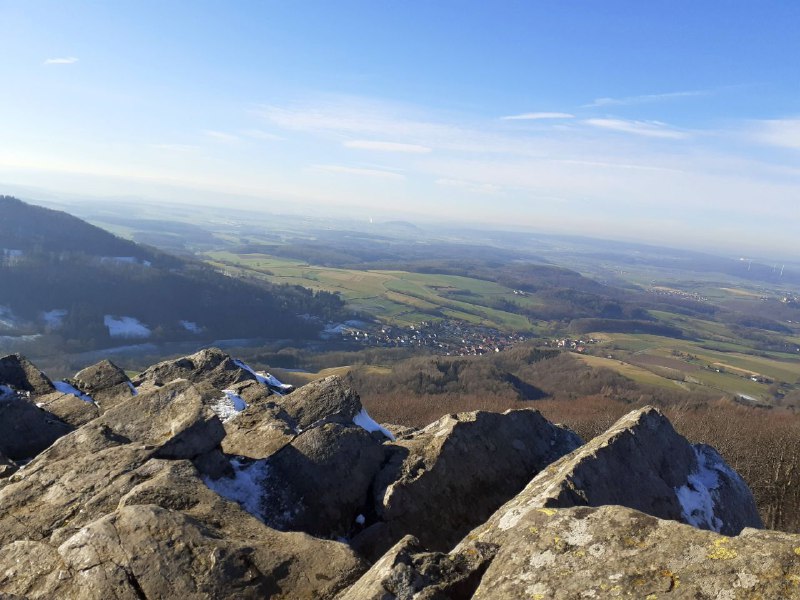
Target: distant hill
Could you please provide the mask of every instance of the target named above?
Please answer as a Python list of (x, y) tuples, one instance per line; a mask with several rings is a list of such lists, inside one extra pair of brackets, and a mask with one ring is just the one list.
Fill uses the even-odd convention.
[(321, 292), (315, 293), (298, 286), (282, 286), (227, 277), (200, 263), (180, 258), (120, 238), (64, 212), (34, 206), (11, 197), (0, 196), (0, 338), (8, 345), (14, 337), (46, 335), (48, 344), (76, 349), (100, 348), (129, 342), (194, 340), (247, 337), (292, 338), (315, 337), (322, 321), (337, 316), (343, 304), (337, 295)]

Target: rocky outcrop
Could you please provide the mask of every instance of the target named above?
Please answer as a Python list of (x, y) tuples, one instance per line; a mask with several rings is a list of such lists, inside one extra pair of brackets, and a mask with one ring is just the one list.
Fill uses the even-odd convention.
[(339, 596), (337, 600), (395, 600), (440, 599), (457, 600), (470, 598), (479, 583), (484, 572), (494, 558), (495, 546), (484, 545), (479, 552), (449, 555), (442, 553), (427, 552), (413, 536), (405, 536), (382, 557), (351, 587)]
[(219, 390), (226, 389), (236, 383), (256, 379), (255, 375), (240, 366), (237, 362), (224, 352), (216, 348), (202, 350), (192, 355), (173, 360), (162, 362), (148, 368), (133, 380), (135, 387), (144, 390), (165, 385), (177, 379), (185, 379), (196, 384), (205, 384)]
[(327, 423), (336, 423), (352, 427), (363, 410), (359, 395), (338, 376), (330, 376), (302, 387), (287, 396), (274, 395), (269, 398), (250, 398), (242, 394), (248, 405), (246, 409), (225, 424), (226, 434), (222, 447), (226, 453), (256, 459), (267, 458), (291, 442), (295, 437), (306, 429), (319, 427)]
[[(429, 549), (447, 551), (473, 527), (484, 521), (505, 501), (522, 489), (531, 478), (552, 462), (578, 447), (582, 440), (573, 432), (551, 424), (536, 410), (517, 410), (504, 413), (473, 412), (448, 415), (392, 445), (392, 457), (376, 482), (376, 504), (377, 518), (384, 523), (384, 546), (407, 534), (415, 536)], [(375, 535), (374, 529), (366, 535)]]
[(353, 389), (346, 385), (339, 376), (334, 375), (307, 384), (284, 398), (281, 405), (300, 430), (325, 422), (332, 422), (344, 424), (351, 424), (362, 408), (359, 396)]
[(713, 449), (707, 446), (693, 446), (677, 433), (667, 419), (656, 409), (648, 407), (626, 414), (606, 432), (548, 467), (536, 477), (505, 511), (509, 516), (544, 507), (596, 506), (614, 504), (626, 506), (663, 519), (676, 520), (733, 536), (745, 527), (762, 527), (752, 495), (744, 482)]
[(268, 523), (280, 529), (299, 530), (322, 536), (346, 536), (353, 528), (359, 515), (369, 503), (369, 493), (374, 479), (384, 460), (383, 446), (362, 428), (334, 423), (327, 423), (304, 432), (268, 460), (268, 477), (264, 481), (264, 513)]
[(12, 354), (0, 358), (0, 384), (20, 392), (27, 392), (34, 395), (42, 395), (56, 390), (49, 378), (24, 357), (18, 354)]
[(68, 381), (76, 388), (93, 399), (95, 403), (103, 412), (130, 398), (136, 394), (136, 390), (124, 371), (108, 360), (104, 360), (80, 371)]
[[(783, 599), (800, 598), (800, 536), (746, 529), (737, 537), (727, 537), (668, 520), (661, 520), (625, 507), (605, 506), (600, 508), (540, 509), (529, 512), (493, 539), (503, 538), (472, 599), (510, 600), (520, 598), (553, 599), (629, 597), (647, 599), (672, 598), (734, 599), (757, 598)], [(475, 540), (464, 545), (456, 555), (477, 553), (483, 535), (479, 532)]]
[(419, 431), (379, 425), (369, 418), (356, 393), (339, 378), (329, 378), (293, 392), (213, 348), (150, 368), (137, 381), (136, 395), (122, 371), (104, 361), (55, 386), (23, 357), (5, 358), (0, 399), (0, 592), (2, 598), (325, 598), (398, 600), (548, 598), (800, 598), (800, 536), (752, 530), (761, 524), (747, 486), (712, 447), (688, 444), (655, 408), (627, 414), (604, 434), (584, 445), (572, 431), (549, 423), (535, 410), (451, 414)]
[(73, 428), (68, 424), (63, 422), (55, 415), (37, 406), (35, 402), (36, 396), (28, 396), (26, 392), (6, 394), (0, 400), (0, 453), (15, 461), (31, 458), (49, 446), (59, 438), (70, 432)]
[(200, 393), (187, 380), (177, 380), (158, 388), (141, 393), (109, 410), (91, 424), (104, 427), (129, 440), (159, 447), (158, 456), (168, 458), (194, 458), (218, 446), (225, 434), (222, 424), (216, 415), (206, 406)]
[(12, 542), (0, 550), (0, 589), (33, 598), (156, 598), (186, 595), (199, 598), (329, 598), (363, 572), (364, 564), (343, 544), (316, 539), (302, 534), (278, 532), (269, 528), (234, 504), (223, 499), (203, 485), (191, 462), (151, 460), (139, 468), (138, 484), (129, 479), (126, 487), (115, 485), (114, 503), (90, 505), (84, 512), (95, 515), (92, 521), (55, 530), (48, 540)]

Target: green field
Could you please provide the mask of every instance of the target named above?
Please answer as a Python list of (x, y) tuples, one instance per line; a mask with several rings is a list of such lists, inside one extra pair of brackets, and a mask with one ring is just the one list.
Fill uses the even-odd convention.
[(322, 267), (291, 260), (286, 260), (260, 254), (236, 254), (229, 252), (211, 252), (206, 255), (210, 263), (221, 270), (240, 276), (257, 276), (274, 283), (299, 285), (312, 289), (340, 293), (351, 309), (377, 318), (389, 324), (408, 325), (448, 318), (514, 332), (535, 332), (536, 328), (523, 316), (492, 307), (500, 300), (531, 303), (531, 299), (514, 295), (513, 290), (495, 283), (466, 277), (415, 273), (399, 271), (356, 270)]

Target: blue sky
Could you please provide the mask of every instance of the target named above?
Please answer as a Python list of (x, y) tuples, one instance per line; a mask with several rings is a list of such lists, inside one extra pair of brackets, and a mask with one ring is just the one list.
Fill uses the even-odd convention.
[(10, 190), (36, 189), (87, 197), (131, 197), (258, 207), (271, 211), (313, 210), (358, 218), (399, 216), (431, 221), (468, 222), (707, 248), (720, 247), (734, 252), (800, 257), (800, 65), (800, 3), (760, 1), (408, 2), (371, 1), (269, 2), (57, 2), (0, 0), (0, 81), (0, 182)]

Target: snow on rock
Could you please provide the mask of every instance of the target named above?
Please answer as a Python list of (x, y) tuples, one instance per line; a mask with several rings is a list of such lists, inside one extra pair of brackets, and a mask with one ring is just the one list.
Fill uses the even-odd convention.
[(53, 384), (56, 389), (60, 392), (64, 394), (69, 394), (73, 395), (86, 402), (90, 403), (94, 403), (94, 400), (89, 396), (81, 392), (77, 389), (71, 385), (63, 381), (54, 381)]
[(388, 430), (379, 424), (370, 417), (365, 408), (362, 408), (360, 412), (353, 418), (353, 423), (358, 426), (369, 432), (380, 431), (386, 437), (392, 441), (395, 441), (395, 436)]
[(16, 396), (16, 392), (8, 386), (0, 384), (0, 400), (7, 399)]
[(202, 332), (202, 328), (195, 322), (185, 320), (181, 320), (180, 325), (187, 331), (193, 333), (198, 334)]
[(122, 317), (117, 317), (109, 315), (104, 315), (104, 324), (108, 328), (110, 337), (127, 338), (148, 338), (151, 334), (151, 330), (137, 319), (133, 317), (124, 316)]
[(724, 462), (716, 461), (700, 448), (694, 447), (698, 463), (698, 471), (688, 476), (688, 484), (674, 489), (682, 509), (682, 515), (686, 522), (696, 527), (713, 531), (720, 532), (725, 523), (714, 514), (715, 505), (719, 498), (720, 474), (724, 474), (730, 477), (737, 477)]
[(287, 393), (293, 390), (294, 386), (288, 384), (284, 384), (276, 378), (268, 373), (263, 373), (257, 372), (244, 362), (238, 359), (234, 359), (234, 364), (240, 368), (252, 374), (256, 378), (258, 382), (269, 387), (274, 390), (280, 390), (283, 392)]
[(222, 390), (224, 396), (210, 405), (213, 412), (225, 423), (247, 408), (246, 402), (237, 394), (233, 390), (226, 389)]
[(128, 381), (126, 382), (129, 387), (132, 394), (134, 396), (138, 395), (138, 391), (134, 385), (131, 381)]
[(262, 485), (268, 474), (268, 468), (266, 458), (250, 463), (234, 458), (230, 461), (234, 471), (234, 477), (230, 478), (224, 477), (214, 480), (207, 476), (203, 476), (204, 483), (212, 490), (224, 498), (236, 502), (245, 510), (263, 522), (264, 518), (262, 509), (264, 490)]
[(66, 309), (52, 309), (54, 310), (47, 311), (43, 313), (43, 318), (47, 327), (51, 329), (60, 329), (63, 324), (63, 319), (67, 316), (68, 312)]

